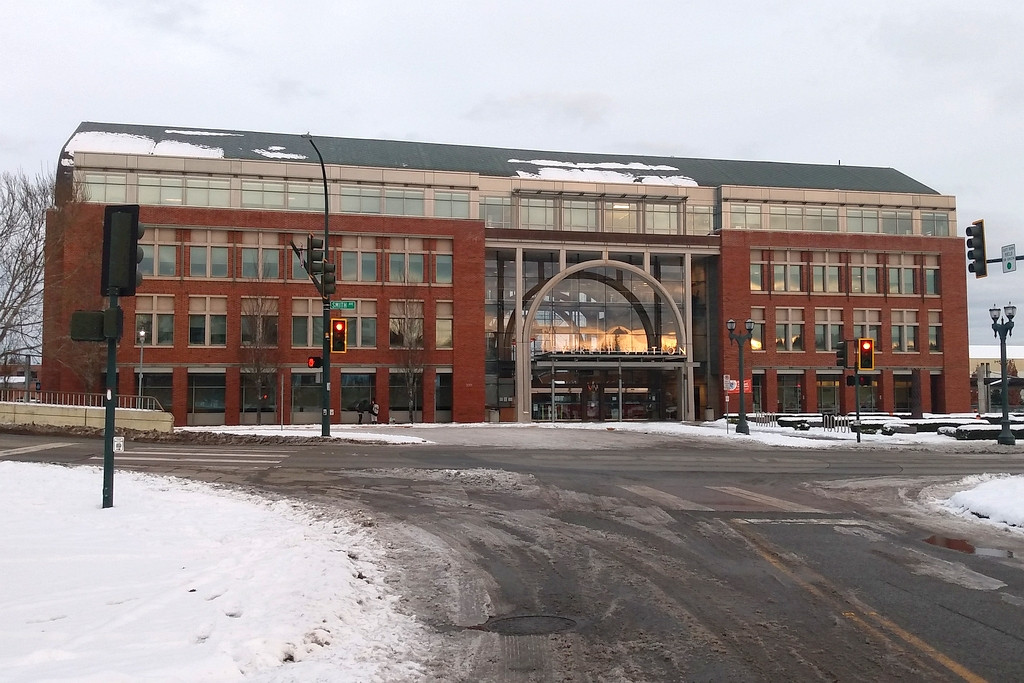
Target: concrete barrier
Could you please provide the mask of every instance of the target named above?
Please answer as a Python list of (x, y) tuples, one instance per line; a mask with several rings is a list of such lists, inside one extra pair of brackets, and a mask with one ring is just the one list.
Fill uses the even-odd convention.
[[(103, 429), (105, 425), (105, 408), (99, 407), (69, 406), (28, 402), (0, 402), (0, 424), (20, 424), (54, 426), (82, 426)], [(164, 411), (129, 409), (117, 408), (115, 412), (115, 427), (143, 431), (173, 432), (173, 415)]]

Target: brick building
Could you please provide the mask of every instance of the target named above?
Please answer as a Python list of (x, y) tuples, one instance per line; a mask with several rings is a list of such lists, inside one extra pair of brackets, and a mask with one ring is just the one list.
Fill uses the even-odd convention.
[[(956, 237), (955, 201), (892, 169), (533, 151), (343, 138), (316, 138), (327, 168), (330, 236), (328, 260), (338, 264), (338, 298), (357, 302), (349, 317), (349, 352), (332, 358), (333, 421), (355, 422), (359, 404), (374, 395), (388, 418), (409, 419), (405, 378), (417, 377), (416, 421), (530, 420), (697, 419), (723, 412), (722, 376), (737, 377), (737, 346), (729, 343), (725, 319), (754, 320), (754, 336), (746, 356), (754, 409), (781, 411), (853, 410), (855, 397), (834, 360), (837, 340), (872, 336), (879, 351), (870, 386), (860, 390), (862, 409), (957, 411), (970, 408), (963, 241)], [(151, 394), (174, 413), (176, 424), (319, 421), (317, 377), (305, 361), (320, 348), (319, 298), (288, 245), (324, 229), (322, 172), (309, 140), (297, 135), (83, 123), (62, 150), (59, 180), (65, 194), (75, 181), (86, 201), (50, 216), (47, 238), (43, 381), (47, 389), (79, 391), (98, 386), (103, 369), (95, 358), (98, 345), (67, 340), (71, 311), (103, 307), (98, 285), (103, 204), (139, 203), (146, 230), (146, 278), (135, 297), (122, 300), (126, 332), (118, 350), (119, 392)]]

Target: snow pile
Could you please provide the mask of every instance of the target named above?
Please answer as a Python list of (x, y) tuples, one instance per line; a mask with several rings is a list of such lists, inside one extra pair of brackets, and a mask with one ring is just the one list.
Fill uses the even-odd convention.
[(941, 504), (943, 508), (958, 515), (980, 517), (993, 524), (1008, 525), (1024, 529), (1024, 476), (994, 475), (987, 474), (968, 477), (959, 482), (957, 486), (973, 486), (971, 488), (957, 492)]
[(288, 501), (270, 502), (198, 483), (118, 471), (114, 507), (102, 510), (102, 470), (90, 467), (75, 468), (0, 461), (0, 497), (5, 503), (0, 542), (0, 643), (0, 676), (6, 681), (104, 681), (164, 680), (331, 681), (416, 680), (423, 672), (412, 658), (423, 633), (415, 621), (397, 612), (379, 569), (382, 551), (365, 528)]

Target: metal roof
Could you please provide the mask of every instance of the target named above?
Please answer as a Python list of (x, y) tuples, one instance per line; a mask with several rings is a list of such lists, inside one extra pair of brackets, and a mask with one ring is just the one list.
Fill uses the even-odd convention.
[[(925, 194), (940, 193), (893, 168), (692, 158), (513, 149), (402, 141), (314, 136), (326, 164), (366, 167), (465, 172), (497, 177), (520, 177), (543, 166), (565, 169), (627, 169), (640, 183), (645, 174), (666, 174), (689, 181), (676, 183), (712, 187), (725, 185)], [(301, 163), (319, 163), (307, 138), (298, 134), (108, 123), (82, 122), (62, 150), (61, 165), (69, 165), (75, 151), (165, 155)]]

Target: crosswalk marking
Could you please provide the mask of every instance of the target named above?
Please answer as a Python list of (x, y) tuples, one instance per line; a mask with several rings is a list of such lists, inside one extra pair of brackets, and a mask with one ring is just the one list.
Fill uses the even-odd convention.
[[(234, 469), (268, 467), (279, 463), (289, 455), (291, 451), (279, 452), (230, 452), (218, 451), (214, 453), (204, 454), (191, 451), (159, 450), (139, 450), (113, 454), (115, 463), (137, 465), (187, 464), (208, 465)], [(92, 461), (103, 461), (103, 455), (97, 455), (88, 459)]]
[(633, 485), (620, 485), (620, 488), (653, 501), (667, 509), (682, 510), (713, 511), (713, 508), (689, 501), (660, 490), (643, 485), (635, 484)]
[(4, 457), (58, 448), (73, 445), (72, 443), (60, 442), (55, 443), (50, 443), (11, 449), (0, 451), (0, 457)]
[(825, 511), (796, 503), (754, 492), (730, 486), (722, 487), (707, 487), (713, 490), (732, 495), (789, 512), (793, 512), (825, 514)]

